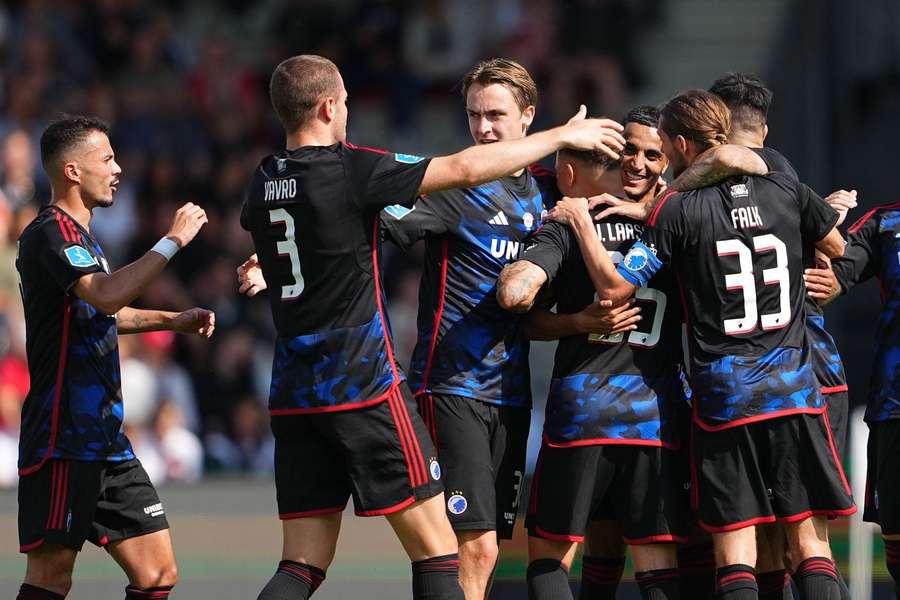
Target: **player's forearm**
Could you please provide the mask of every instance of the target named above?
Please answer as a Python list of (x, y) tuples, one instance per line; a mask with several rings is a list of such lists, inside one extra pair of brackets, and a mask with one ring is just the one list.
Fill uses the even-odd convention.
[(845, 242), (842, 236), (835, 226), (822, 240), (815, 243), (815, 248), (831, 259), (843, 256), (845, 247)]
[(498, 279), (497, 290), (497, 299), (500, 306), (506, 310), (521, 313), (527, 312), (534, 304), (535, 298), (547, 279), (546, 274), (542, 268), (526, 260), (519, 260), (504, 267)]
[(672, 184), (671, 188), (680, 191), (686, 191), (706, 187), (718, 183), (726, 178), (738, 175), (763, 175), (768, 172), (768, 168), (764, 160), (751, 150), (743, 146), (730, 144), (712, 148), (702, 153)]
[(125, 307), (116, 313), (116, 319), (117, 329), (119, 334), (131, 334), (151, 331), (170, 330), (174, 319), (178, 313), (158, 310), (151, 310), (137, 309), (130, 307)]
[(623, 278), (618, 272), (608, 253), (602, 245), (597, 234), (589, 214), (585, 213), (577, 219), (572, 228), (580, 248), (588, 272), (599, 298), (611, 300), (615, 306), (628, 299), (635, 291), (635, 286)]
[(560, 149), (564, 143), (559, 127), (549, 130), (529, 135), (521, 139), (473, 146), (449, 156), (435, 157), (428, 166), (420, 188), (422, 194), (458, 187), (471, 187), (506, 176), (527, 166)]
[(578, 326), (576, 314), (558, 314), (544, 308), (534, 308), (527, 315), (524, 322), (524, 329), (527, 339), (541, 341), (551, 341), (583, 333)]
[(115, 314), (134, 301), (163, 270), (168, 262), (165, 257), (154, 251), (149, 251), (139, 259), (107, 276), (102, 273), (96, 273), (82, 277), (75, 285), (75, 291), (78, 296), (106, 314)]

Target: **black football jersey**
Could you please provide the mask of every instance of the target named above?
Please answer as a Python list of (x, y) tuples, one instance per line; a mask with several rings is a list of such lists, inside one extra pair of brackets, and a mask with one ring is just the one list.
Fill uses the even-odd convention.
[[(824, 311), (818, 303), (807, 295), (805, 299), (805, 307), (807, 315), (807, 332), (810, 343), (812, 364), (823, 393), (833, 393), (848, 390), (847, 381), (842, 361), (834, 339), (825, 328)], [(766, 163), (771, 171), (783, 173), (795, 181), (799, 181), (799, 176), (789, 160), (774, 148), (752, 148)], [(815, 267), (815, 248), (810, 243), (804, 250), (804, 267)]]
[[(617, 335), (583, 334), (560, 339), (557, 347), (544, 424), (545, 443), (555, 446), (598, 444), (679, 445), (677, 416), (685, 405), (681, 347), (682, 311), (678, 290), (671, 272), (664, 268), (636, 293), (636, 302), (641, 308), (642, 318), (636, 331)], [(522, 259), (541, 267), (547, 274), (559, 314), (575, 314), (596, 301), (597, 297), (576, 238), (569, 226), (549, 221), (530, 239)], [(614, 262), (619, 263), (643, 231), (643, 224), (620, 216), (594, 223), (596, 232)]]
[(623, 277), (640, 286), (664, 264), (672, 265), (684, 294), (690, 333), (691, 375), (695, 414), (701, 427), (725, 427), (796, 412), (820, 412), (824, 405), (810, 360), (804, 306), (806, 293), (802, 278), (804, 247), (825, 238), (837, 221), (837, 213), (806, 186), (778, 172), (766, 176), (734, 178), (708, 188), (665, 196), (648, 219), (644, 240), (635, 244), (618, 268)]
[(870, 382), (868, 401), (865, 418), (868, 423), (900, 418), (900, 202), (878, 207), (868, 212), (848, 229), (849, 237), (844, 256), (833, 261), (833, 269), (844, 291), (859, 283), (875, 276), (879, 279), (884, 304), (878, 321), (875, 340), (876, 351)]
[(51, 205), (44, 208), (23, 232), (19, 240), (16, 266), (20, 277), (26, 325), (26, 348), (31, 386), (23, 405), (19, 453), (19, 473), (26, 474), (37, 470), (50, 458), (92, 461), (120, 461), (133, 459), (132, 447), (123, 432), (123, 411), (116, 317), (102, 313), (73, 293), (72, 287), (85, 274), (110, 271), (103, 253), (95, 238), (63, 210)]
[(558, 194), (555, 179), (539, 168), (472, 187), (447, 190), (422, 198), (411, 209), (400, 206), (388, 207), (381, 216), (386, 236), (405, 249), (420, 239), (425, 239), (425, 260), (419, 294), (418, 335), (409, 370), (410, 385), (416, 393), (450, 394), (504, 406), (532, 406), (529, 360), (529, 345), (521, 325), (522, 316), (502, 309), (496, 299), (496, 281), (503, 267), (520, 255), (525, 240), (540, 224), (543, 213), (554, 205)]
[(382, 401), (402, 377), (394, 360), (383, 303), (378, 263), (379, 213), (387, 204), (413, 205), (430, 159), (337, 143), (331, 146), (307, 146), (265, 157), (255, 171), (247, 190), (240, 222), (251, 234), (269, 291), (271, 308), (278, 336), (276, 344), (270, 399), (271, 414), (281, 414), (343, 410)]

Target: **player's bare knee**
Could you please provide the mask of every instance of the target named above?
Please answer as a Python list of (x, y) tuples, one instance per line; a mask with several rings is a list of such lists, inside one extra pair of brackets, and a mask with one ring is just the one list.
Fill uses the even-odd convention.
[(461, 540), (459, 553), (461, 560), (470, 565), (480, 573), (491, 573), (495, 567), (499, 554), (499, 549), (495, 540), (488, 536), (483, 536), (468, 540)]
[(136, 587), (143, 589), (158, 587), (174, 586), (177, 582), (178, 576), (178, 571), (177, 564), (173, 561), (147, 567), (136, 574), (136, 581), (130, 582)]

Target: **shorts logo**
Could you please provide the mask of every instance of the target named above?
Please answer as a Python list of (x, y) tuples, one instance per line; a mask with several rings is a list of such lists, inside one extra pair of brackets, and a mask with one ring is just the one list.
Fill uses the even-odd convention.
[(459, 515), (465, 512), (468, 506), (467, 500), (460, 494), (453, 494), (448, 500), (447, 504), (449, 512), (456, 515)]
[(624, 264), (626, 268), (632, 271), (639, 271), (647, 265), (648, 261), (648, 254), (641, 248), (633, 248), (626, 256), (624, 260)]
[(408, 208), (399, 204), (386, 206), (383, 210), (392, 217), (397, 220), (400, 220), (410, 213), (415, 210), (415, 206)]
[(436, 460), (432, 458), (429, 465), (429, 470), (432, 478), (436, 481), (440, 480), (442, 473), (441, 468), (439, 464)]
[(84, 268), (98, 264), (96, 260), (83, 246), (74, 245), (69, 247), (64, 250), (64, 254), (71, 265), (78, 268)]
[(144, 513), (152, 517), (156, 517), (164, 514), (164, 510), (161, 502), (153, 505), (148, 506), (143, 509)]
[(397, 162), (408, 164), (415, 164), (421, 162), (425, 158), (419, 156), (408, 154), (404, 154), (398, 153), (394, 155)]

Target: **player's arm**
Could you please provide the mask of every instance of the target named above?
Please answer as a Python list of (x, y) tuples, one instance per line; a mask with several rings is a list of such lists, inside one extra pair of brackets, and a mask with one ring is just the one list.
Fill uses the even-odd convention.
[(144, 290), (160, 273), (177, 250), (187, 245), (192, 240), (207, 221), (206, 212), (194, 203), (188, 203), (177, 210), (172, 226), (166, 236), (156, 246), (134, 262), (108, 275), (102, 272), (96, 272), (84, 275), (78, 279), (73, 288), (75, 294), (105, 314), (115, 314), (139, 296)]
[(623, 127), (617, 122), (607, 119), (585, 119), (586, 108), (582, 105), (578, 113), (565, 125), (527, 136), (521, 139), (474, 146), (452, 155), (433, 158), (428, 165), (419, 188), (421, 194), (458, 187), (471, 187), (506, 176), (564, 148), (601, 151), (616, 159), (624, 146)]
[(255, 252), (235, 270), (238, 277), (239, 293), (252, 297), (263, 290), (267, 289), (267, 284), (263, 275), (262, 270), (258, 262), (258, 257)]
[(836, 226), (839, 218), (838, 212), (806, 185), (800, 182), (796, 182), (796, 193), (795, 197), (800, 211), (800, 231), (805, 244), (812, 243), (814, 247), (829, 259), (839, 257), (843, 255), (845, 243), (843, 238)]
[(200, 308), (194, 308), (181, 312), (174, 312), (155, 310), (138, 309), (130, 307), (124, 307), (116, 313), (116, 321), (118, 334), (127, 334), (165, 330), (186, 334), (194, 334), (207, 338), (211, 337), (215, 327), (215, 314), (211, 311)]
[(631, 297), (639, 286), (627, 280), (620, 275), (610, 257), (597, 236), (588, 207), (587, 199), (566, 197), (557, 203), (548, 215), (549, 219), (569, 225), (577, 241), (587, 269), (599, 298), (611, 301), (614, 306), (618, 306)]
[(544, 303), (540, 295), (534, 306), (528, 313), (524, 322), (525, 334), (528, 339), (542, 341), (551, 341), (575, 335), (589, 334), (593, 333), (607, 335), (616, 334), (635, 330), (640, 319), (640, 309), (631, 300), (615, 308), (610, 300), (602, 300), (594, 302), (578, 312), (569, 314), (558, 314), (550, 310), (552, 303)]
[(543, 268), (527, 260), (519, 260), (505, 266), (498, 279), (497, 292), (497, 300), (501, 307), (514, 312), (525, 313), (533, 306), (536, 296), (544, 284), (548, 280), (547, 275)]
[(840, 286), (841, 293), (846, 293), (855, 286), (877, 275), (881, 270), (881, 255), (878, 244), (878, 219), (870, 213), (848, 229), (849, 237), (844, 253), (841, 257), (832, 261), (832, 268)]

